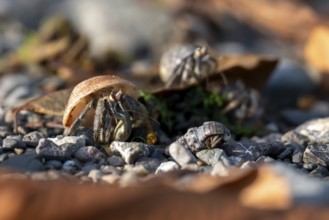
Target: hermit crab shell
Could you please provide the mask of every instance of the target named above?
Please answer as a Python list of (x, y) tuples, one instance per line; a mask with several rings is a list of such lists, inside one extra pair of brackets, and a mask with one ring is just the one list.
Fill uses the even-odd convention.
[[(136, 99), (138, 98), (138, 92), (136, 86), (131, 82), (119, 77), (115, 75), (103, 75), (101, 76), (97, 76), (83, 81), (75, 86), (69, 98), (64, 114), (63, 119), (63, 123), (64, 127), (70, 127), (73, 122), (79, 115), (86, 106), (89, 101), (94, 98), (96, 99), (100, 96), (110, 94), (111, 91), (118, 91), (120, 90), (124, 93)], [(91, 119), (95, 111), (90, 111), (87, 115), (87, 121)]]

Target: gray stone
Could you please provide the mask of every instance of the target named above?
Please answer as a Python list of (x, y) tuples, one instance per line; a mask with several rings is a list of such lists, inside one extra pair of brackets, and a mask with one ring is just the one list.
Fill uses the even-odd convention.
[(126, 187), (135, 185), (139, 180), (139, 176), (136, 172), (132, 171), (126, 171), (121, 177), (119, 181), (119, 185), (122, 187)]
[(303, 161), (303, 152), (299, 150), (295, 150), (293, 153), (292, 158), (292, 162), (295, 163), (302, 163)]
[(211, 170), (211, 175), (223, 176), (227, 176), (229, 173), (229, 167), (228, 167), (221, 161), (217, 162), (213, 167), (212, 172)]
[(22, 139), (23, 142), (29, 147), (35, 148), (38, 144), (39, 140), (42, 138), (44, 138), (44, 136), (41, 132), (37, 131), (32, 131), (34, 132), (31, 132), (25, 135), (24, 136)]
[(254, 161), (247, 161), (243, 163), (240, 167), (241, 169), (245, 169), (256, 168), (257, 167), (257, 163)]
[(0, 155), (0, 163), (7, 159), (8, 159), (8, 154), (7, 153), (3, 153), (1, 154)]
[(106, 166), (101, 166), (100, 169), (102, 172), (102, 173), (106, 175), (106, 174), (121, 175), (122, 173), (122, 171), (113, 166), (105, 165)]
[(310, 172), (310, 175), (318, 177), (324, 177), (329, 176), (329, 172), (328, 169), (320, 165), (318, 165), (315, 169)]
[(189, 164), (195, 164), (197, 163), (197, 159), (196, 158), (189, 149), (186, 148), (182, 145), (178, 143), (175, 142), (170, 145), (169, 146), (169, 153), (172, 158), (180, 165), (183, 166)]
[(38, 171), (45, 170), (45, 168), (41, 162), (41, 161), (37, 159), (37, 155), (33, 154), (22, 154), (20, 155), (16, 155), (5, 160), (1, 163), (0, 164), (0, 168), (4, 168), (9, 169), (21, 171)]
[(102, 173), (101, 171), (97, 169), (92, 169), (94, 170), (90, 170), (89, 174), (88, 172), (88, 177), (91, 178), (94, 183), (98, 182), (101, 178), (102, 177)]
[(48, 139), (52, 141), (52, 142), (59, 146), (66, 144), (72, 145), (76, 145), (76, 148), (80, 148), (84, 146), (85, 146), (86, 142), (84, 138), (81, 136), (66, 136), (62, 137), (50, 138)]
[(142, 157), (138, 159), (135, 164), (137, 166), (142, 166), (147, 170), (148, 170), (149, 173), (154, 173), (161, 163), (162, 162), (158, 159), (156, 158), (152, 158)]
[(293, 130), (299, 134), (306, 136), (309, 140), (310, 142), (317, 143), (329, 143), (329, 117), (325, 118), (319, 119), (316, 119), (308, 121)]
[(108, 161), (109, 165), (116, 167), (120, 167), (124, 166), (125, 163), (121, 156), (113, 155), (107, 158), (107, 163)]
[(60, 160), (65, 160), (70, 159), (73, 154), (82, 146), (80, 145), (67, 142), (56, 142), (61, 144), (62, 145), (58, 145), (49, 139), (47, 139), (42, 138), (39, 142), (37, 148), (36, 146), (36, 151), (39, 156), (43, 158), (49, 159)]
[(276, 161), (272, 158), (267, 156), (261, 156), (263, 157), (259, 157), (256, 161), (257, 164), (270, 163), (274, 161)]
[(329, 165), (329, 144), (311, 144), (305, 149), (303, 157), (303, 162), (306, 163), (318, 164), (323, 166), (328, 167)]
[(62, 168), (63, 171), (70, 172), (74, 172), (76, 169), (76, 164), (74, 160), (68, 160), (64, 162)]
[(101, 180), (109, 184), (117, 184), (119, 182), (120, 178), (120, 176), (119, 175), (107, 174), (108, 175), (103, 175), (101, 178)]
[(282, 136), (281, 141), (285, 143), (296, 143), (305, 148), (310, 141), (306, 136), (299, 133), (294, 130), (292, 130), (287, 132)]
[(303, 165), (303, 169), (308, 170), (306, 171), (311, 171), (317, 168), (318, 165), (317, 164), (305, 163)]
[(166, 149), (162, 148), (156, 147), (158, 148), (153, 149), (151, 152), (149, 157), (154, 158), (156, 158), (163, 161), (164, 160), (168, 159), (167, 158), (165, 154), (165, 150)]
[(106, 158), (105, 154), (100, 151), (100, 150), (93, 146), (85, 146), (80, 148), (72, 155), (75, 157), (75, 158), (82, 162), (99, 161)]
[(155, 172), (155, 174), (161, 173), (168, 172), (176, 170), (179, 170), (179, 166), (176, 162), (172, 161), (165, 161), (167, 162), (162, 162), (158, 167)]
[(110, 150), (113, 152), (119, 152), (124, 160), (126, 164), (133, 164), (139, 158), (145, 156), (145, 157), (149, 156), (150, 152), (148, 148), (148, 145), (143, 143), (137, 142), (125, 142), (113, 141), (110, 146)]
[(89, 162), (89, 163), (84, 164), (81, 169), (84, 173), (88, 173), (92, 170), (98, 169), (98, 168), (97, 164)]
[(220, 161), (224, 159), (228, 160), (228, 158), (225, 153), (222, 149), (215, 148), (215, 149), (206, 150), (202, 150), (196, 153), (197, 158), (198, 158), (202, 161), (208, 165), (213, 165)]
[(63, 164), (62, 163), (61, 161), (55, 160), (48, 160), (47, 162), (46, 160), (45, 167), (49, 169), (54, 169), (59, 170), (61, 169)]
[(224, 143), (221, 147), (225, 152), (228, 156), (232, 156), (239, 157), (246, 161), (251, 160), (257, 160), (259, 157), (264, 156), (268, 156), (275, 157), (285, 150), (284, 145), (280, 142), (275, 141), (271, 142), (230, 142)]
[(4, 150), (14, 150), (15, 148), (24, 149), (26, 148), (26, 144), (21, 140), (21, 137), (16, 135), (17, 136), (8, 136), (3, 140), (3, 144), (2, 145), (4, 146), (2, 146)]

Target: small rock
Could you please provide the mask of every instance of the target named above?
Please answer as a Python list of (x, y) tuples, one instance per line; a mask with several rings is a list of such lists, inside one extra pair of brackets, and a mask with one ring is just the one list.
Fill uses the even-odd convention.
[(3, 144), (2, 145), (4, 146), (2, 146), (4, 150), (14, 150), (16, 148), (24, 149), (26, 148), (26, 144), (22, 141), (20, 136), (16, 135), (17, 136), (8, 136), (3, 140)]
[(257, 164), (270, 163), (274, 161), (276, 161), (272, 158), (267, 156), (261, 156), (263, 157), (259, 157), (256, 161)]
[(124, 173), (121, 177), (119, 181), (119, 185), (122, 187), (132, 186), (138, 183), (139, 181), (139, 175), (132, 171), (128, 171)]
[(329, 176), (329, 172), (328, 169), (320, 165), (318, 165), (317, 168), (316, 168), (310, 172), (310, 175), (318, 177), (324, 177)]
[(306, 163), (318, 164), (324, 166), (324, 167), (328, 167), (329, 165), (329, 144), (311, 144), (305, 149), (303, 157), (303, 162)]
[(161, 163), (161, 161), (159, 159), (153, 158), (142, 157), (138, 159), (135, 164), (137, 166), (142, 166), (147, 170), (148, 170), (149, 173), (154, 173)]
[(156, 158), (162, 161), (163, 161), (167, 159), (165, 151), (165, 149), (163, 148), (155, 147), (157, 148), (153, 149), (152, 150), (149, 157), (154, 158)]
[(329, 143), (329, 117), (325, 118), (324, 118), (312, 120), (308, 121), (294, 129), (295, 132), (302, 135), (307, 137), (308, 138), (310, 142), (317, 143)]
[(19, 148), (15, 148), (14, 151), (15, 153), (19, 155), (19, 154), (23, 154), (24, 153), (24, 149)]
[(35, 148), (38, 144), (39, 140), (42, 138), (44, 138), (44, 136), (41, 132), (37, 131), (32, 131), (34, 132), (31, 132), (25, 135), (24, 136), (22, 140), (25, 144), (29, 147)]
[(61, 164), (63, 163), (57, 160), (48, 160), (47, 162), (46, 160), (45, 167), (49, 169), (54, 169), (59, 170), (61, 169), (63, 164)]
[(125, 163), (121, 156), (113, 155), (108, 158), (107, 159), (107, 163), (108, 161), (109, 165), (116, 167), (120, 167), (124, 166)]
[(108, 175), (106, 174), (120, 175), (122, 174), (121, 170), (120, 170), (113, 166), (109, 166), (108, 165), (104, 166), (101, 166), (100, 168), (103, 174)]
[(39, 142), (37, 148), (36, 146), (36, 151), (39, 156), (47, 159), (62, 160), (66, 160), (71, 158), (71, 156), (82, 146), (66, 142), (68, 143), (62, 142), (56, 142), (62, 144), (60, 146), (55, 143), (49, 139), (47, 139), (41, 138)]
[(117, 184), (119, 182), (120, 178), (120, 176), (118, 175), (109, 174), (107, 175), (103, 175), (101, 178), (101, 180), (107, 183), (112, 184)]
[(90, 128), (86, 128), (82, 127), (84, 128), (79, 128), (77, 132), (76, 131), (75, 136), (77, 136), (85, 140), (85, 145), (88, 146), (95, 146), (96, 143), (95, 142), (93, 135), (93, 130)]
[(246, 161), (253, 160), (257, 160), (259, 157), (264, 156), (268, 156), (275, 157), (285, 150), (282, 143), (277, 141), (272, 141), (274, 142), (230, 142), (224, 143), (221, 147), (225, 152), (228, 156), (232, 156), (239, 157)]
[(213, 167), (212, 172), (211, 170), (211, 175), (226, 176), (229, 174), (229, 167), (228, 167), (225, 165), (224, 164), (222, 161), (220, 161), (216, 163)]
[(88, 175), (89, 179), (90, 177), (94, 183), (96, 183), (100, 180), (102, 176), (102, 172), (101, 171), (97, 169), (94, 169), (90, 171)]
[(220, 161), (224, 159), (228, 160), (228, 159), (225, 153), (222, 149), (215, 148), (215, 149), (206, 150), (202, 150), (196, 153), (196, 156), (201, 160), (208, 165), (213, 165)]
[(176, 162), (172, 161), (165, 161), (167, 162), (162, 162), (158, 167), (155, 172), (155, 174), (161, 173), (168, 172), (176, 170), (179, 170), (179, 166)]
[(45, 170), (45, 168), (41, 162), (37, 159), (37, 155), (33, 154), (22, 154), (20, 155), (16, 155), (9, 158), (5, 160), (0, 164), (0, 168), (4, 168), (21, 171), (38, 171)]
[(303, 152), (299, 150), (295, 150), (293, 153), (292, 158), (292, 162), (298, 164), (303, 162)]
[(8, 154), (7, 153), (3, 153), (1, 154), (0, 155), (0, 163), (7, 159), (8, 159)]
[(197, 164), (197, 160), (191, 151), (190, 151), (182, 145), (178, 143), (175, 142), (170, 145), (169, 146), (169, 153), (172, 158), (181, 166), (183, 166), (189, 164)]
[(84, 164), (82, 168), (81, 169), (84, 173), (88, 173), (92, 170), (98, 169), (98, 168), (97, 164), (89, 162), (89, 163)]
[(305, 136), (299, 133), (294, 130), (286, 132), (283, 136), (282, 135), (281, 141), (285, 143), (296, 143), (304, 147), (305, 148), (309, 142), (310, 140)]
[(306, 171), (311, 171), (317, 168), (318, 165), (317, 164), (305, 163), (303, 165), (303, 169), (308, 170)]
[(105, 154), (103, 154), (100, 150), (93, 146), (86, 146), (79, 148), (74, 154), (73, 156), (80, 161), (85, 163), (86, 162), (95, 161), (99, 161), (106, 158)]
[(63, 171), (65, 171), (70, 172), (70, 173), (75, 171), (76, 169), (76, 165), (74, 161), (72, 160), (68, 160), (64, 162), (62, 167)]
[(240, 167), (241, 169), (245, 169), (256, 168), (257, 167), (257, 163), (254, 161), (247, 161), (243, 163)]
[(113, 141), (110, 146), (111, 151), (115, 152), (119, 152), (124, 160), (127, 164), (132, 164), (139, 158), (145, 156), (145, 157), (149, 156), (150, 152), (149, 153), (148, 145), (143, 143), (137, 142), (125, 142)]
[(52, 138), (47, 138), (50, 140), (54, 143), (59, 146), (66, 144), (72, 145), (76, 145), (76, 148), (80, 148), (84, 146), (85, 146), (86, 142), (84, 138), (81, 136), (65, 136), (65, 137), (58, 138), (60, 137)]

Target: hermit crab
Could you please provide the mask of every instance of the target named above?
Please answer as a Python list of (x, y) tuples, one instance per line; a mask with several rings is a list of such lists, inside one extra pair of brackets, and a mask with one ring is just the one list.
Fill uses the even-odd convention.
[(217, 66), (217, 60), (210, 55), (206, 46), (199, 46), (184, 44), (181, 45), (177, 45), (173, 47), (163, 54), (160, 61), (160, 77), (163, 82), (165, 82), (165, 87), (170, 87), (176, 83), (184, 83), (199, 82), (205, 78), (211, 73), (215, 71)]
[[(63, 124), (65, 128), (64, 135), (74, 134), (81, 125), (87, 127), (93, 127), (94, 140), (102, 144), (108, 144), (115, 140), (118, 141), (126, 141), (129, 137), (133, 128), (137, 121), (148, 124), (146, 127), (151, 129), (148, 120), (144, 120), (147, 118), (147, 109), (137, 100), (138, 96), (138, 90), (134, 84), (124, 79), (114, 75), (104, 75), (91, 78), (84, 81), (75, 86), (70, 95), (63, 117)], [(156, 143), (156, 135), (150, 130), (146, 138), (148, 143)]]

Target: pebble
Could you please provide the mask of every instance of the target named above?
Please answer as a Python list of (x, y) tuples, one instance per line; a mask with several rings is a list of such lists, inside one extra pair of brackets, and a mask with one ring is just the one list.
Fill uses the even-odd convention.
[(132, 171), (128, 171), (124, 173), (121, 177), (119, 181), (119, 185), (122, 187), (125, 187), (132, 186), (139, 182), (139, 176), (136, 172)]
[(183, 166), (189, 164), (195, 164), (197, 163), (197, 159), (196, 158), (189, 149), (186, 148), (182, 145), (178, 143), (175, 142), (170, 145), (169, 146), (169, 153), (172, 158), (181, 166)]
[(327, 118), (316, 119), (308, 121), (294, 129), (295, 132), (304, 136), (308, 138), (310, 142), (317, 143), (329, 143), (329, 117), (325, 117)]
[(23, 142), (29, 147), (35, 148), (38, 144), (38, 143), (41, 138), (45, 138), (43, 134), (41, 132), (37, 131), (32, 131), (34, 132), (31, 132), (25, 135), (24, 136), (22, 139)]
[(179, 166), (176, 162), (172, 161), (165, 161), (167, 162), (162, 162), (158, 167), (155, 172), (155, 174), (164, 173), (164, 172), (168, 172), (176, 170), (179, 170)]
[(101, 178), (101, 180), (109, 184), (117, 184), (119, 181), (121, 177), (118, 175), (109, 174), (107, 175), (103, 175)]
[(203, 150), (202, 150), (196, 153), (196, 156), (201, 160), (208, 165), (213, 165), (220, 161), (224, 159), (228, 160), (228, 158), (223, 150), (221, 149), (215, 148), (217, 149)]
[(113, 141), (110, 146), (111, 151), (114, 152), (119, 152), (124, 160), (126, 164), (131, 164), (135, 163), (136, 160), (141, 157), (145, 157), (149, 156), (150, 152), (148, 148), (148, 145), (143, 143), (137, 142), (127, 142)]
[(135, 164), (137, 166), (142, 166), (147, 170), (148, 170), (149, 173), (154, 173), (161, 163), (162, 162), (158, 159), (156, 158), (152, 158), (142, 157), (138, 159)]
[(295, 150), (293, 153), (292, 158), (292, 162), (295, 163), (302, 163), (303, 161), (303, 151), (299, 150)]
[(90, 170), (89, 174), (88, 172), (88, 177), (91, 178), (94, 183), (100, 182), (98, 181), (100, 180), (102, 176), (102, 172), (101, 171), (97, 169), (92, 169), (94, 170)]
[(76, 170), (76, 164), (74, 160), (68, 160), (64, 162), (62, 168), (62, 170), (69, 172), (72, 172)]
[(0, 168), (5, 168), (13, 170), (24, 171), (38, 171), (45, 170), (45, 168), (41, 162), (41, 161), (37, 159), (37, 155), (35, 154), (20, 154), (22, 155), (17, 155), (10, 157), (2, 162), (1, 164), (0, 162)]
[(46, 160), (45, 166), (46, 168), (51, 169), (59, 170), (61, 169), (63, 164), (62, 163), (61, 161), (55, 160), (48, 160), (47, 162)]
[(107, 163), (108, 161), (109, 165), (116, 167), (120, 167), (124, 166), (125, 163), (121, 156), (113, 155), (107, 158)]
[(105, 154), (100, 151), (100, 150), (93, 146), (85, 146), (80, 148), (73, 154), (74, 158), (75, 158), (82, 162), (99, 161), (106, 158)]
[(8, 154), (7, 153), (3, 153), (1, 154), (0, 155), (0, 163), (7, 159), (8, 159)]
[(213, 167), (211, 173), (211, 175), (223, 176), (227, 176), (229, 173), (229, 167), (226, 166), (222, 161), (218, 161)]
[(329, 172), (328, 169), (320, 165), (318, 165), (315, 169), (310, 172), (310, 175), (320, 177), (324, 177), (329, 176)]
[(120, 175), (122, 174), (122, 171), (113, 166), (105, 165), (106, 166), (101, 166), (100, 169), (101, 170), (103, 174), (107, 174)]
[(244, 162), (243, 165), (242, 163), (240, 167), (241, 169), (245, 169), (256, 168), (257, 166), (257, 162), (253, 161), (248, 161)]
[(308, 170), (306, 171), (311, 171), (315, 169), (317, 168), (315, 167), (319, 166), (317, 164), (305, 163), (303, 165), (303, 169)]
[(26, 144), (22, 141), (22, 137), (18, 135), (14, 135), (16, 136), (7, 136), (3, 141), (2, 146), (4, 150), (14, 150), (16, 148), (24, 149), (26, 148)]
[(88, 173), (92, 170), (98, 169), (99, 165), (98, 167), (97, 164), (90, 162), (85, 164), (84, 164), (81, 169), (84, 173)]
[(224, 143), (221, 147), (225, 152), (228, 156), (232, 156), (239, 157), (246, 161), (251, 160), (257, 160), (259, 157), (264, 156), (272, 156), (274, 157), (281, 153), (284, 149), (283, 144), (280, 142), (274, 141), (272, 142), (230, 142)]
[(56, 142), (61, 144), (60, 146), (53, 142), (52, 140), (43, 138), (39, 141), (37, 148), (36, 146), (36, 151), (39, 156), (43, 158), (51, 160), (52, 159), (58, 160), (62, 160), (63, 161), (71, 158), (71, 157), (81, 146), (72, 143), (66, 142)]
[(63, 137), (59, 136), (55, 138), (47, 138), (57, 145), (60, 146), (65, 144), (76, 145), (76, 148), (80, 148), (84, 146), (85, 146), (86, 142), (84, 138), (81, 136), (67, 136)]
[(308, 145), (308, 146), (304, 152), (303, 158), (303, 162), (306, 163), (318, 164), (323, 166), (328, 167), (329, 165), (329, 143), (325, 144), (312, 144)]
[(263, 157), (259, 157), (256, 161), (257, 164), (270, 163), (276, 160), (274, 160), (274, 159), (268, 156), (261, 156)]

